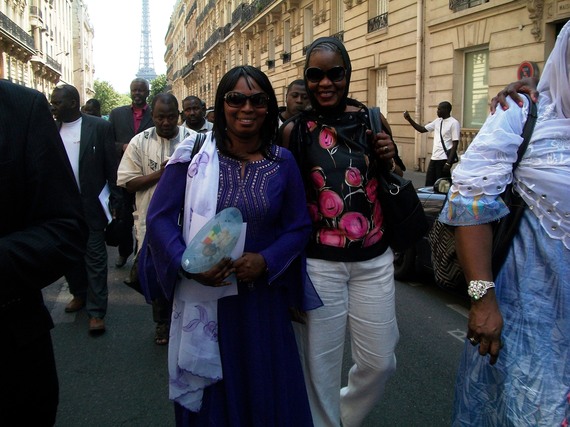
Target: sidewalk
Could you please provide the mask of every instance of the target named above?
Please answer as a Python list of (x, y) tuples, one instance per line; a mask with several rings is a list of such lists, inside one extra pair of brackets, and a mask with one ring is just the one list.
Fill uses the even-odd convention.
[(425, 185), (425, 181), (426, 173), (424, 172), (415, 171), (411, 168), (408, 168), (404, 173), (404, 178), (411, 180), (413, 182), (414, 188), (424, 187)]

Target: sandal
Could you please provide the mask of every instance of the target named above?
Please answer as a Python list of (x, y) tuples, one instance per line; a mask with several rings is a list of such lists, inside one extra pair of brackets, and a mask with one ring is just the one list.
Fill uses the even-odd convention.
[(156, 345), (167, 345), (169, 341), (169, 333), (170, 325), (167, 323), (159, 323), (156, 327), (155, 332), (155, 336), (154, 340)]

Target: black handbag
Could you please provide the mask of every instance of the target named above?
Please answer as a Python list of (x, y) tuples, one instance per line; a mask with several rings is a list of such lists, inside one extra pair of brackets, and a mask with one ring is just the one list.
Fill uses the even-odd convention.
[[(440, 287), (454, 290), (465, 291), (467, 287), (463, 272), (456, 253), (455, 244), (455, 227), (449, 226), (436, 220), (428, 236), (432, 254), (432, 263), (436, 282)], [(495, 278), (504, 263), (512, 240), (517, 230), (526, 205), (519, 194), (512, 187), (510, 183), (501, 196), (509, 209), (509, 214), (493, 224), (492, 266)], [(522, 134), (523, 141), (519, 147), (517, 160), (513, 165), (513, 173), (520, 162), (526, 150), (533, 131), (537, 116), (537, 106), (529, 99), (529, 113)]]
[[(378, 193), (385, 221), (385, 231), (390, 247), (396, 252), (403, 252), (425, 236), (429, 227), (423, 208), (412, 182), (394, 173), (379, 167), (377, 177), (379, 182)], [(378, 107), (371, 107), (369, 113), (372, 131), (376, 134), (381, 131), (380, 111)]]
[(113, 218), (111, 222), (110, 222), (105, 229), (105, 241), (108, 246), (116, 247), (119, 245), (121, 238), (125, 233), (128, 226), (125, 220), (121, 218)]

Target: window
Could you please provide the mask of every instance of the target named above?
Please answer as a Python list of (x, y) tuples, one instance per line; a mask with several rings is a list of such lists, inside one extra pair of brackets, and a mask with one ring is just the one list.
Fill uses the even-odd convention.
[(388, 27), (388, 0), (376, 0), (369, 3), (371, 7), (370, 13), (371, 19), (368, 20), (368, 33), (376, 31)]
[(378, 106), (383, 115), (387, 117), (388, 90), (387, 73), (387, 68), (384, 68), (376, 70), (376, 106)]
[[(272, 29), (268, 31), (268, 60), (273, 62), (274, 65), (275, 57), (275, 34), (273, 29)], [(270, 66), (270, 68), (274, 68), (272, 67)]]
[(332, 9), (331, 10), (331, 33), (333, 36), (336, 34), (342, 33), (344, 29), (344, 15), (343, 17), (344, 5), (343, 0), (334, 0)]
[(487, 98), (488, 96), (488, 58), (489, 54), (487, 49), (465, 53), (465, 72), (463, 116), (463, 121), (462, 126), (469, 128), (480, 128), (483, 124), (487, 116), (488, 110)]
[(307, 49), (313, 40), (313, 11), (311, 7), (304, 8), (303, 19), (304, 40), (303, 57), (306, 53)]

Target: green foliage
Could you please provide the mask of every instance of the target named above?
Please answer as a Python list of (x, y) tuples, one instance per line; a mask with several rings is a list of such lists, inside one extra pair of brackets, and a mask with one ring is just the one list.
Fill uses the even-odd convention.
[(95, 94), (94, 98), (98, 99), (101, 105), (101, 115), (108, 115), (111, 110), (119, 106), (126, 105), (130, 104), (132, 102), (129, 95), (125, 94), (121, 94), (117, 92), (109, 82), (105, 81), (95, 80), (94, 85)]
[(150, 105), (154, 96), (159, 93), (168, 91), (167, 90), (167, 79), (165, 74), (161, 74), (156, 77), (151, 83), (150, 94), (148, 98), (147, 103)]

